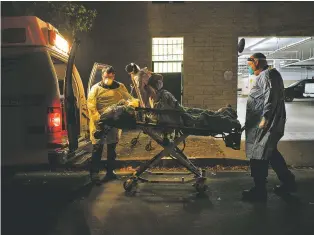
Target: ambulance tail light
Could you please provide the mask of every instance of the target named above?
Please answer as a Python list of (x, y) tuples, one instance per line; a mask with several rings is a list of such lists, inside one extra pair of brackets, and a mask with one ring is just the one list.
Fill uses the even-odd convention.
[(48, 108), (48, 133), (52, 133), (61, 132), (62, 130), (62, 121), (61, 116), (62, 118), (61, 108)]
[(65, 53), (68, 54), (70, 50), (69, 43), (60, 35), (57, 32), (53, 30), (49, 30), (48, 32), (49, 40), (49, 44), (55, 47)]

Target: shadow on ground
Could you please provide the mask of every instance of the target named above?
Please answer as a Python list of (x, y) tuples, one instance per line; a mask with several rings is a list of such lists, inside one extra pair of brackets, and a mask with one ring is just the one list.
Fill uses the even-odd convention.
[[(44, 173), (30, 177), (26, 174), (9, 184), (2, 184), (2, 234), (49, 234), (49, 232), (53, 231), (58, 221), (59, 216), (67, 209), (68, 205), (75, 201), (88, 197), (92, 189), (93, 185), (89, 184), (86, 175), (75, 175), (73, 179), (70, 174), (66, 174), (57, 179), (52, 179)], [(77, 222), (76, 229), (82, 234), (90, 234), (89, 230), (82, 212), (78, 210), (75, 212)]]
[(140, 184), (135, 195), (127, 196), (122, 188), (123, 180), (111, 181), (99, 186), (88, 184), (88, 175), (78, 174), (74, 177), (62, 177), (43, 184), (32, 178), (29, 184), (29, 177), (23, 178), (2, 187), (2, 235), (29, 234), (52, 235), (80, 235), (109, 234), (120, 235), (161, 234), (168, 235), (177, 233), (182, 234), (214, 234), (218, 235), (227, 234), (267, 234), (271, 235), (285, 234), (311, 234), (314, 230), (314, 189), (313, 185), (314, 177), (314, 170), (295, 170), (299, 186), (299, 192), (294, 196), (283, 199), (272, 193), (271, 189), (277, 182), (274, 173), (270, 174), (268, 186), (269, 199), (267, 204), (251, 204), (240, 202), (241, 191), (252, 185), (251, 178), (244, 172), (219, 172), (215, 175), (210, 175), (208, 181), (209, 191), (204, 195), (197, 194), (191, 185), (184, 185)]

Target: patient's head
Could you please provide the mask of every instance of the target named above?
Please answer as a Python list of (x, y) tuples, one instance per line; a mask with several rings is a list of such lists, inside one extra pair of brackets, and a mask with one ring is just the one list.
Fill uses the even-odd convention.
[(140, 93), (143, 101), (146, 107), (150, 107), (149, 102), (149, 97), (155, 98), (154, 97), (156, 96), (156, 92), (162, 88), (163, 86), (163, 77), (161, 74), (157, 74), (150, 71), (146, 68), (141, 68), (137, 65), (135, 63), (131, 63), (127, 65), (126, 64), (125, 70), (131, 77), (136, 86)]
[(144, 88), (145, 94), (146, 92), (147, 100), (150, 96), (153, 100), (156, 100), (157, 96), (157, 92), (161, 89), (162, 89), (163, 85), (163, 76), (160, 74), (152, 73), (150, 78), (148, 80), (147, 84)]
[(153, 73), (151, 77), (150, 77), (148, 81), (148, 85), (150, 86), (157, 91), (161, 89), (162, 89), (163, 85), (163, 76), (161, 74)]

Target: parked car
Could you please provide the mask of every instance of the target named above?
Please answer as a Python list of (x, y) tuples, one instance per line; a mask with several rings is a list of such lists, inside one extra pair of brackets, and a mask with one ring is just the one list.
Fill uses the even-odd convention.
[(306, 84), (305, 85), (305, 93), (302, 95), (305, 97), (314, 97), (314, 83), (308, 83)]
[(305, 95), (305, 90), (306, 84), (314, 84), (314, 79), (305, 79), (298, 81), (292, 84), (286, 88), (285, 89), (285, 101), (287, 102), (291, 102), (296, 98), (305, 98), (304, 93)]

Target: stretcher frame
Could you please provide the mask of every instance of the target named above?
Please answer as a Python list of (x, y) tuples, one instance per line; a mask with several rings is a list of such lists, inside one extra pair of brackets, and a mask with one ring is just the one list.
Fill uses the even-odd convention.
[[(200, 132), (202, 136), (212, 136), (218, 139), (217, 134), (221, 134), (224, 141), (226, 137), (223, 133), (214, 133), (209, 130), (191, 127), (186, 127), (178, 125), (168, 125), (151, 123), (145, 120), (145, 112), (158, 114), (169, 113), (180, 113), (180, 111), (174, 110), (160, 110), (144, 107), (144, 105), (138, 85), (133, 76), (131, 76), (133, 85), (133, 90), (134, 88), (140, 101), (140, 107), (136, 109), (141, 121), (136, 121), (136, 126), (140, 128), (143, 133), (147, 135), (163, 148), (163, 149), (150, 160), (143, 164), (134, 172), (132, 176), (125, 181), (123, 185), (125, 191), (130, 192), (134, 190), (139, 182), (146, 183), (163, 183), (170, 184), (175, 183), (184, 184), (196, 181), (193, 185), (198, 193), (202, 193), (207, 190), (206, 179), (206, 173), (204, 169), (199, 168), (194, 165), (178, 146), (180, 143), (184, 142), (187, 137), (196, 130)], [(156, 172), (156, 173), (149, 171), (148, 169), (160, 162), (164, 156), (169, 156), (176, 161), (182, 166), (186, 168), (189, 172), (181, 173)], [(150, 180), (141, 176), (145, 173), (152, 175), (189, 175), (194, 174), (194, 177), (190, 180), (185, 180), (183, 176), (180, 181), (176, 180), (172, 181), (166, 180)], [(171, 140), (164, 135), (163, 137), (155, 131), (157, 130), (161, 131), (166, 129), (170, 129), (182, 135), (177, 135)], [(241, 135), (241, 130), (233, 130), (233, 134)], [(110, 130), (109, 126), (105, 132)], [(107, 134), (103, 133), (104, 137)]]
[[(223, 133), (214, 133), (209, 130), (192, 127), (185, 127), (178, 125), (170, 125), (156, 124), (143, 121), (144, 122), (137, 122), (136, 125), (138, 127), (158, 144), (164, 148), (150, 160), (145, 163), (138, 168), (131, 177), (124, 182), (124, 189), (128, 192), (133, 190), (136, 186), (138, 182), (153, 183), (179, 183), (183, 184), (195, 181), (193, 185), (198, 193), (202, 193), (207, 190), (206, 179), (206, 171), (195, 166), (178, 146), (181, 143), (192, 133), (196, 131), (200, 132), (202, 136), (211, 136), (217, 138), (223, 138), (225, 141), (227, 146), (235, 149), (239, 149), (238, 147), (239, 143), (236, 144), (237, 146), (227, 145), (226, 138), (228, 137)], [(147, 173), (151, 175), (169, 175), (167, 172), (160, 172), (156, 173), (148, 171), (148, 169), (158, 163), (163, 157), (168, 155), (182, 166), (186, 168), (190, 173), (184, 173), (183, 175), (188, 175), (194, 174), (194, 178), (190, 180), (186, 180), (182, 177), (181, 181), (157, 180), (149, 180), (140, 176), (144, 173)], [(168, 138), (163, 138), (158, 134), (156, 133), (156, 129), (160, 131), (164, 129), (171, 129), (177, 133), (181, 132), (180, 136), (175, 136), (173, 140), (169, 140)], [(159, 110), (148, 108), (137, 108), (136, 111), (153, 112), (160, 113), (179, 112), (174, 110)], [(237, 134), (240, 141), (241, 130), (234, 130), (228, 134), (230, 135)], [(170, 175), (182, 175), (181, 173), (171, 173)]]
[[(151, 183), (188, 183), (195, 180), (195, 188), (199, 191), (205, 191), (206, 187), (205, 183), (206, 179), (205, 174), (205, 170), (198, 169), (188, 158), (177, 146), (186, 139), (189, 135), (183, 135), (179, 137), (174, 138), (174, 140), (170, 142), (169, 140), (163, 139), (157, 134), (153, 130), (153, 128), (157, 128), (157, 125), (151, 125), (145, 122), (136, 124), (143, 130), (141, 131), (146, 134), (157, 143), (164, 149), (153, 157), (153, 158), (142, 165), (134, 172), (133, 176), (125, 181), (123, 185), (126, 191), (131, 191), (136, 186), (138, 181), (142, 182)], [(163, 157), (168, 155), (179, 163), (186, 168), (192, 173), (196, 176), (194, 180), (185, 181), (183, 177), (181, 181), (173, 181), (149, 180), (140, 176), (145, 172), (151, 174), (155, 173), (148, 171), (148, 169), (158, 163)], [(153, 109), (146, 109), (144, 105), (139, 87), (139, 80), (135, 81), (135, 77), (132, 73), (131, 77), (133, 88), (135, 91), (140, 102), (140, 106), (142, 109), (142, 111), (150, 111)], [(167, 175), (168, 173), (164, 172), (160, 172), (155, 175)], [(180, 173), (175, 175), (181, 175)]]

